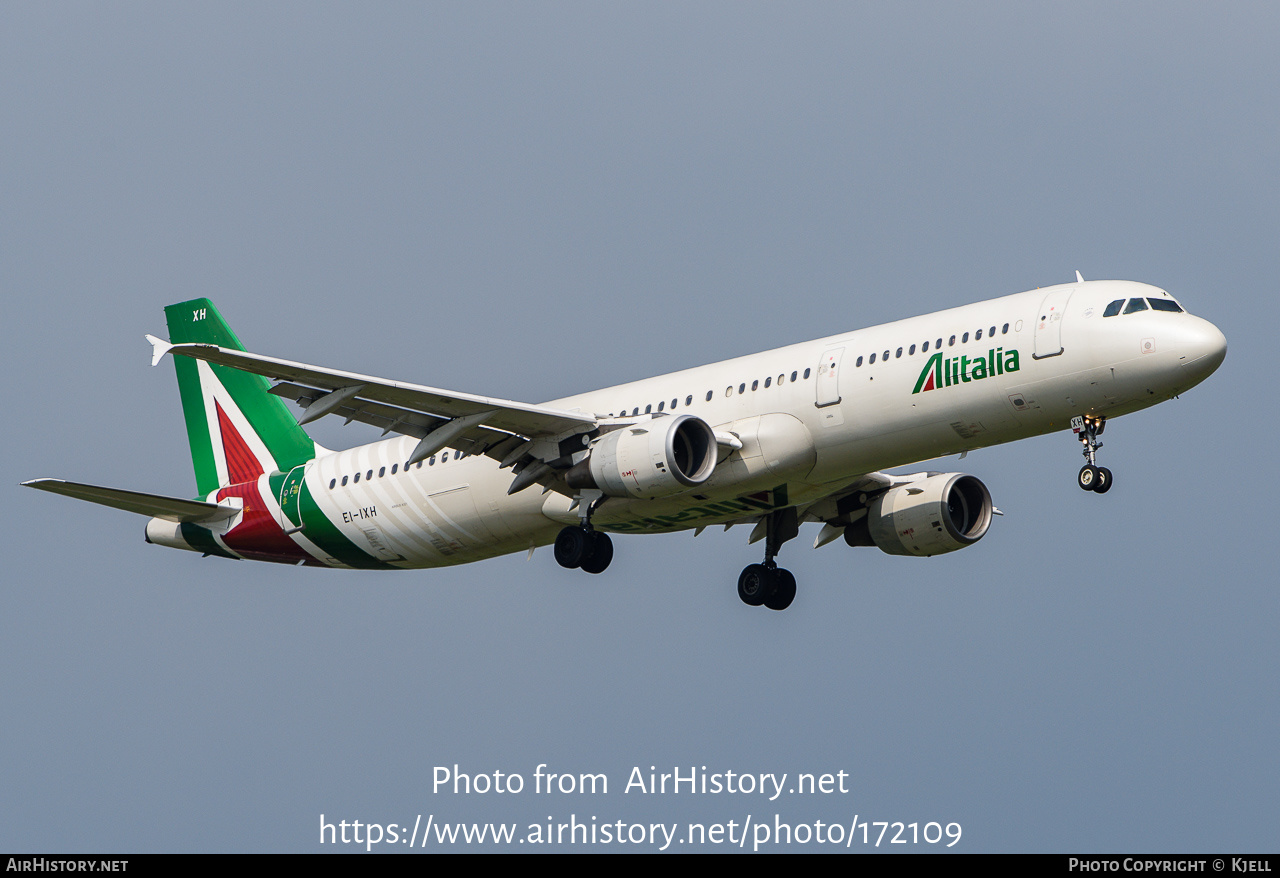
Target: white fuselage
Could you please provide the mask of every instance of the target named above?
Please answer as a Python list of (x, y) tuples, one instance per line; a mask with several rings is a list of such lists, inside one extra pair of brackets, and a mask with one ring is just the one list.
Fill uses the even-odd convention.
[[(785, 504), (805, 509), (867, 473), (1067, 428), (1073, 415), (1113, 417), (1156, 404), (1200, 383), (1222, 361), (1226, 341), (1213, 324), (1186, 313), (1153, 310), (1103, 317), (1105, 307), (1117, 299), (1170, 297), (1156, 287), (1125, 281), (1096, 281), (1049, 287), (811, 341), (553, 401), (550, 407), (614, 418), (691, 414), (741, 441), (743, 448), (722, 454), (709, 481), (675, 496), (657, 500), (607, 499), (592, 516), (596, 528), (617, 532), (661, 532), (750, 519), (779, 501), (771, 492), (785, 491)], [(353, 543), (394, 566), (425, 567), (462, 563), (548, 544), (564, 524), (578, 521), (567, 497), (532, 486), (508, 497), (513, 474), (485, 456), (462, 456), (450, 449), (405, 469), (416, 439), (400, 437), (318, 457), (307, 467), (307, 486), (323, 512)], [(934, 382), (924, 374), (941, 343)]]

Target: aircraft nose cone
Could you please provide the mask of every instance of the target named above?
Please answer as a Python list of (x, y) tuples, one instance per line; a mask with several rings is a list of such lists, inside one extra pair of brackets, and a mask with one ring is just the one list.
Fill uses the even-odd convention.
[(1198, 384), (1214, 372), (1225, 359), (1227, 343), (1224, 335), (1215, 325), (1197, 317), (1197, 323), (1181, 341), (1180, 348), (1182, 352), (1182, 369)]

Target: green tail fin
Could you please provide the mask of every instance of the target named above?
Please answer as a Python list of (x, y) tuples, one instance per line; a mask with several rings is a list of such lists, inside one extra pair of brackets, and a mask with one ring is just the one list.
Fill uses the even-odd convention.
[[(199, 493), (203, 497), (229, 484), (250, 481), (263, 472), (286, 471), (315, 457), (316, 445), (292, 416), (282, 399), (269, 393), (270, 384), (265, 377), (177, 355), (175, 365)], [(170, 342), (212, 344), (240, 351), (246, 350), (210, 301), (202, 298), (165, 307)]]

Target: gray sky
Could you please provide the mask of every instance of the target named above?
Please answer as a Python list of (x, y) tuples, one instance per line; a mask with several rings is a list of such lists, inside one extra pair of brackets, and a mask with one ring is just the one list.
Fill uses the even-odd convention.
[[(0, 276), (5, 326), (5, 573), (0, 615), (0, 851), (319, 851), (319, 817), (389, 823), (435, 820), (740, 822), (744, 819), (959, 821), (964, 851), (1258, 851), (1277, 847), (1277, 599), (1273, 562), (1275, 252), (1280, 235), (1278, 11), (1274, 4), (122, 4), (3, 4), (0, 13)], [(163, 305), (209, 295), (252, 351), (460, 390), (537, 401), (1083, 276), (1140, 280), (1162, 286), (1225, 331), (1231, 349), (1220, 372), (1181, 399), (1110, 423), (1101, 459), (1117, 476), (1105, 499), (1077, 489), (1078, 443), (1061, 433), (944, 462), (984, 479), (1005, 515), (976, 547), (927, 560), (835, 545), (812, 551), (813, 524), (779, 556), (801, 585), (786, 614), (745, 609), (733, 589), (740, 568), (760, 558), (745, 531), (615, 539), (615, 564), (599, 578), (559, 569), (548, 550), (452, 569), (391, 574), (303, 570), (201, 557), (144, 545), (141, 518), (22, 489), (20, 480), (52, 476), (187, 496), (195, 491), (172, 366), (150, 369), (143, 333), (164, 334)], [(631, 766), (746, 772), (849, 772), (849, 794), (779, 799), (623, 794)], [(432, 767), (457, 764), (466, 772), (605, 772), (608, 796), (433, 796)], [(319, 423), (314, 435), (334, 448), (373, 440), (377, 432)]]

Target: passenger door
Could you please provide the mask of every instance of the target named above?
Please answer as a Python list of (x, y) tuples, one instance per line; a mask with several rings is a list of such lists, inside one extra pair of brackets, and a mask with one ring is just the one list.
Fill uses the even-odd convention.
[(1059, 355), (1064, 352), (1061, 336), (1062, 321), (1070, 298), (1075, 288), (1071, 286), (1063, 286), (1050, 291), (1043, 299), (1036, 317), (1033, 358), (1037, 360)]

